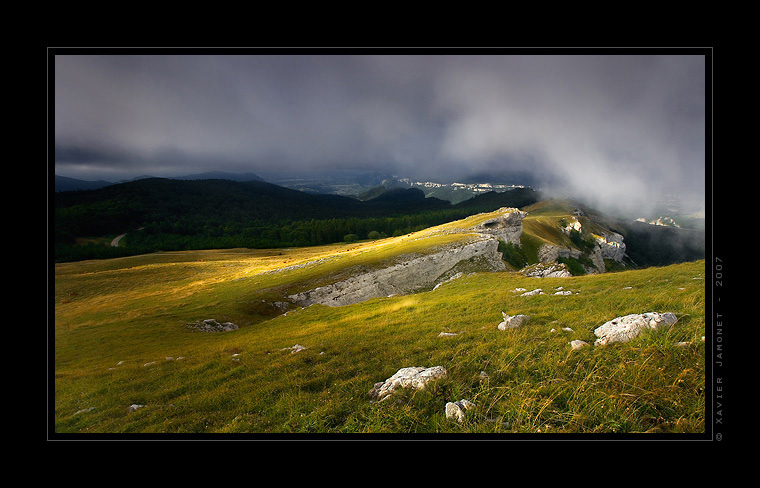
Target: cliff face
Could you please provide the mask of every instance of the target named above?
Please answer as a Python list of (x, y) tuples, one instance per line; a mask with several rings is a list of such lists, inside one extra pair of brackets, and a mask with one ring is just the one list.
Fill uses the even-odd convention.
[(391, 266), (362, 274), (333, 284), (289, 296), (291, 301), (301, 306), (306, 306), (316, 303), (331, 306), (342, 306), (367, 300), (371, 298), (393, 295), (402, 295), (432, 288), (436, 283), (445, 280), (455, 273), (457, 265), (465, 262), (470, 266), (482, 271), (502, 271), (506, 268), (497, 249), (499, 243), (495, 237), (483, 237), (461, 246), (453, 246), (429, 255), (413, 258)]
[(525, 212), (510, 208), (503, 208), (498, 211), (502, 212), (500, 216), (488, 220), (475, 228), (480, 233), (491, 235), (508, 243), (520, 246), (520, 238), (523, 229), (521, 220), (529, 214)]
[[(587, 272), (594, 273), (605, 273), (605, 259), (621, 263), (626, 255), (626, 245), (621, 234), (612, 231), (596, 228), (595, 231), (587, 231), (591, 241), (594, 245), (592, 249), (588, 249), (585, 253), (593, 264), (593, 268), (586, 267)], [(554, 263), (560, 258), (571, 258), (578, 259), (585, 254), (579, 250), (545, 243), (538, 251), (538, 256), (540, 263)], [(583, 231), (583, 226), (579, 220), (575, 219), (561, 230), (568, 236), (574, 231), (579, 233)]]
[(427, 290), (463, 271), (505, 271), (506, 267), (498, 250), (499, 239), (519, 243), (519, 238), (522, 231), (522, 219), (526, 214), (515, 209), (502, 208), (498, 217), (471, 228), (458, 230), (469, 237), (462, 243), (441, 247), (430, 253), (419, 256), (408, 256), (400, 262), (387, 267), (363, 273), (335, 283), (292, 295), (287, 298), (296, 305), (307, 306), (317, 303), (330, 306), (341, 306), (360, 302), (372, 298), (393, 295), (402, 295)]

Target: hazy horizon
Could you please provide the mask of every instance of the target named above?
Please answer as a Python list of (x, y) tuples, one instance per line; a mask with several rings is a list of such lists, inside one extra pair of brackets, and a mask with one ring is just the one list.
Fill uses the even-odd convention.
[(78, 179), (116, 181), (145, 175), (171, 177), (214, 171), (260, 174), (275, 170), (294, 174), (334, 170), (376, 171), (420, 180), (446, 182), (477, 173), (528, 172), (545, 191), (578, 196), (603, 204), (645, 206), (670, 194), (704, 201), (706, 165), (706, 56), (689, 50), (589, 53), (582, 51), (488, 51), (482, 54), (405, 54), (395, 50), (385, 54), (323, 54), (254, 54), (232, 50), (227, 54), (123, 54), (105, 50), (100, 54), (55, 54), (54, 59), (54, 173)]

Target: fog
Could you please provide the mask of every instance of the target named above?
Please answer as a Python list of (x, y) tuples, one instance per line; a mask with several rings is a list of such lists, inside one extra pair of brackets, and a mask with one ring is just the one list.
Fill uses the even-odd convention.
[(398, 54), (272, 54), (254, 55), (234, 50), (225, 55), (129, 55), (104, 51), (101, 55), (56, 54), (54, 61), (54, 123), (55, 174), (83, 179), (115, 181), (142, 175), (175, 176), (214, 170), (237, 172), (289, 171), (294, 174), (327, 169), (374, 170), (430, 181), (452, 180), (477, 173), (530, 172), (547, 193), (580, 197), (600, 205), (644, 206), (674, 196), (705, 202), (706, 85), (705, 54), (692, 51), (592, 54), (581, 51), (537, 52), (487, 51), (482, 54)]

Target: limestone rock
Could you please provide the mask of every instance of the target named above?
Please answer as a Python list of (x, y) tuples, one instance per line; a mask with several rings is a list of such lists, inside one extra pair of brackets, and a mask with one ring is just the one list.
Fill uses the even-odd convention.
[(675, 315), (671, 313), (666, 313), (662, 314), (655, 312), (648, 312), (641, 314), (634, 314), (618, 317), (605, 323), (601, 326), (595, 329), (594, 333), (597, 337), (594, 345), (605, 345), (617, 342), (626, 342), (638, 336), (642, 330), (648, 329), (655, 329), (674, 324), (677, 319)]
[(199, 322), (192, 323), (187, 325), (187, 327), (198, 330), (204, 332), (225, 332), (235, 330), (239, 328), (236, 324), (229, 322), (220, 323), (214, 319), (206, 319)]
[(288, 296), (291, 301), (300, 306), (305, 307), (316, 303), (331, 306), (340, 306), (352, 304), (379, 297), (387, 297), (391, 295), (403, 295), (431, 288), (438, 282), (448, 279), (450, 274), (456, 277), (456, 266), (462, 263), (472, 263), (480, 271), (505, 271), (506, 267), (498, 250), (498, 240), (491, 236), (480, 235), (467, 243), (443, 247), (434, 253), (422, 256), (410, 256), (402, 262), (383, 268), (367, 272), (359, 272), (354, 276), (338, 282)]
[(522, 293), (520, 296), (531, 296), (536, 295), (543, 294), (543, 293), (542, 289), (536, 289), (531, 291)]
[(589, 345), (587, 342), (580, 340), (574, 340), (570, 342), (570, 344), (573, 350), (579, 350)]
[(396, 373), (384, 381), (376, 383), (369, 392), (370, 398), (374, 401), (381, 401), (385, 399), (395, 391), (400, 388), (411, 388), (415, 390), (424, 389), (428, 383), (436, 379), (445, 377), (447, 373), (446, 369), (441, 366), (435, 366), (430, 368), (420, 367), (408, 367), (399, 369)]
[(510, 316), (503, 312), (502, 313), (504, 320), (497, 326), (499, 330), (503, 330), (512, 329), (519, 327), (527, 323), (529, 319), (527, 315), (519, 314), (514, 316)]
[(474, 404), (465, 399), (455, 402), (450, 402), (446, 403), (445, 408), (445, 412), (447, 420), (454, 420), (460, 423), (464, 421), (466, 413), (466, 411), (475, 408)]
[(597, 235), (593, 235), (594, 238), (601, 251), (602, 259), (610, 259), (618, 262), (622, 262), (625, 255), (626, 247), (622, 235), (614, 232), (604, 232), (602, 236)]
[(573, 218), (573, 222), (568, 223), (562, 230), (566, 235), (570, 235), (571, 231), (574, 230), (578, 232), (582, 232), (582, 226), (581, 222), (576, 219), (578, 218)]
[(515, 208), (499, 208), (499, 215), (475, 227), (462, 231), (468, 235), (475, 235), (466, 241), (444, 246), (429, 254), (404, 256), (402, 261), (367, 272), (357, 268), (355, 275), (337, 282), (287, 296), (291, 302), (303, 307), (317, 303), (329, 306), (341, 306), (361, 302), (372, 298), (406, 294), (429, 289), (446, 281), (462, 275), (462, 266), (468, 271), (503, 271), (507, 269), (498, 250), (499, 239), (519, 245), (522, 232), (522, 219), (528, 214)]
[(581, 256), (581, 252), (579, 250), (548, 244), (543, 244), (538, 251), (538, 257), (540, 262), (546, 264), (556, 262), (558, 258), (573, 258), (577, 259)]
[(514, 208), (508, 208), (504, 207), (498, 210), (502, 213), (498, 217), (488, 220), (476, 228), (479, 232), (491, 234), (496, 236), (507, 243), (511, 243), (519, 246), (523, 227), (522, 224), (522, 219), (528, 215), (527, 213)]
[[(587, 256), (593, 264), (593, 266), (584, 266), (587, 273), (603, 273), (606, 271), (604, 262), (605, 258), (619, 263), (622, 262), (625, 256), (626, 248), (622, 235), (611, 231), (601, 231), (601, 235), (591, 234), (592, 239), (595, 244), (594, 248)], [(577, 259), (584, 255), (580, 250), (574, 248), (559, 246), (551, 244), (543, 244), (538, 251), (538, 256), (540, 264), (547, 264), (556, 263), (559, 258), (572, 258)], [(561, 230), (565, 233), (569, 235), (571, 230), (581, 231), (581, 224), (577, 220)]]
[(564, 263), (539, 263), (527, 266), (520, 271), (521, 274), (528, 277), (543, 278), (564, 277), (568, 277), (572, 276), (567, 267)]
[(284, 351), (286, 350), (290, 350), (291, 354), (296, 353), (302, 351), (306, 349), (306, 347), (299, 344), (295, 344), (294, 346), (288, 347), (282, 349), (280, 349)]

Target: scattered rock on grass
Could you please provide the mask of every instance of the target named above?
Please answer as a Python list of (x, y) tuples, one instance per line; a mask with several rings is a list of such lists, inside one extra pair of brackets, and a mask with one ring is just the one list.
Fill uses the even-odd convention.
[(520, 314), (513, 316), (508, 315), (502, 311), (503, 319), (505, 320), (498, 324), (498, 329), (501, 330), (513, 329), (518, 327), (528, 322), (529, 318), (527, 315)]
[(449, 420), (455, 420), (460, 423), (464, 422), (466, 411), (475, 408), (474, 404), (463, 398), (462, 400), (454, 402), (450, 402), (446, 403), (445, 408), (446, 418)]
[(531, 296), (535, 295), (544, 294), (542, 290), (543, 289), (536, 289), (531, 291), (523, 293), (519, 296)]
[(574, 340), (570, 342), (570, 344), (573, 350), (579, 350), (589, 345), (587, 342), (580, 340)]
[(306, 349), (306, 347), (299, 344), (295, 344), (294, 346), (288, 347), (282, 349), (280, 349), (284, 351), (286, 350), (290, 350), (291, 354), (296, 353), (302, 351)]
[(618, 317), (605, 323), (593, 331), (597, 338), (594, 345), (605, 345), (617, 342), (626, 342), (635, 337), (644, 329), (655, 329), (674, 324), (678, 318), (672, 313), (666, 313), (662, 314), (655, 312), (649, 312), (641, 314), (634, 314)]
[(191, 324), (187, 324), (187, 327), (198, 330), (204, 332), (225, 332), (235, 330), (239, 328), (236, 324), (229, 322), (220, 323), (214, 319), (207, 319), (197, 322)]
[(392, 393), (400, 388), (424, 389), (430, 381), (445, 377), (447, 373), (445, 368), (441, 366), (435, 366), (430, 368), (420, 367), (408, 367), (399, 369), (396, 373), (383, 382), (379, 382), (374, 384), (373, 388), (369, 391), (369, 395), (372, 401), (381, 401), (385, 399)]

